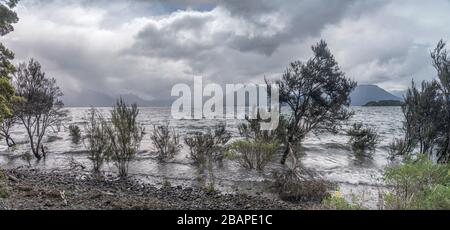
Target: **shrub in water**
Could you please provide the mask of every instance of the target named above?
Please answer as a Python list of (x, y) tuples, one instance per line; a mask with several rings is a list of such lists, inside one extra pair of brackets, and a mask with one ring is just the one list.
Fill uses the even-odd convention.
[(356, 123), (347, 131), (347, 135), (350, 137), (349, 142), (352, 147), (352, 149), (356, 152), (374, 151), (378, 142), (380, 138), (375, 129), (365, 126), (361, 123)]
[(129, 163), (135, 156), (138, 152), (144, 133), (144, 128), (137, 120), (139, 113), (139, 111), (136, 104), (129, 106), (125, 103), (123, 99), (119, 99), (111, 113), (111, 125), (106, 126), (110, 142), (111, 160), (113, 160), (119, 172), (119, 176), (123, 177), (127, 176)]
[(80, 128), (76, 125), (70, 125), (69, 128), (69, 134), (71, 137), (73, 142), (78, 144), (81, 139), (81, 132)]
[(276, 152), (278, 148), (278, 142), (264, 142), (257, 140), (255, 141), (237, 141), (230, 145), (230, 149), (234, 154), (239, 162), (244, 168), (251, 169), (264, 170), (265, 166), (273, 159)]
[(104, 162), (108, 160), (110, 156), (109, 154), (110, 146), (110, 138), (107, 131), (108, 129), (108, 124), (98, 111), (94, 108), (92, 108), (89, 113), (85, 129), (86, 131), (86, 141), (87, 139), (86, 147), (89, 152), (89, 158), (93, 164), (93, 171), (96, 173), (100, 172)]
[(292, 161), (292, 166), (279, 172), (274, 172), (274, 184), (273, 186), (281, 199), (286, 201), (295, 202), (322, 202), (325, 198), (329, 196), (329, 190), (334, 188), (334, 185), (328, 182), (321, 179), (317, 179), (315, 171), (305, 168), (299, 165), (296, 158), (293, 154), (290, 154)]
[(450, 165), (435, 164), (427, 158), (429, 156), (425, 154), (417, 156), (415, 160), (411, 157), (408, 157), (403, 164), (389, 167), (385, 170), (384, 179), (386, 183), (392, 186), (391, 192), (384, 194), (384, 209), (450, 209)]
[(226, 146), (227, 142), (231, 139), (231, 135), (226, 129), (225, 125), (218, 125), (213, 131), (209, 130), (205, 133), (198, 132), (196, 133), (192, 133), (189, 137), (185, 138), (185, 144), (189, 147), (190, 153), (189, 151), (190, 156), (189, 157), (193, 162), (196, 166), (202, 167), (214, 161), (221, 161), (223, 158), (226, 150)]
[(151, 139), (155, 147), (157, 148), (158, 158), (161, 161), (165, 161), (171, 159), (181, 150), (181, 146), (179, 142), (179, 134), (173, 129), (171, 130), (167, 121), (164, 125), (155, 126), (152, 134)]
[(214, 190), (215, 180), (213, 173), (213, 162), (221, 162), (223, 159), (227, 148), (226, 143), (231, 139), (231, 135), (226, 129), (225, 125), (221, 124), (216, 126), (213, 131), (209, 130), (205, 133), (200, 133), (200, 132), (191, 134), (189, 137), (185, 138), (185, 142), (189, 149), (189, 157), (197, 167), (198, 167), (202, 173), (206, 167), (209, 175), (209, 183), (206, 189), (210, 191)]
[(290, 170), (286, 170), (288, 171), (280, 173), (278, 172), (274, 173), (275, 184), (274, 185), (281, 199), (286, 201), (295, 202), (320, 202), (329, 195), (328, 191), (330, 187), (329, 183), (325, 181), (321, 180), (313, 180), (315, 179), (304, 180), (298, 177), (295, 173)]

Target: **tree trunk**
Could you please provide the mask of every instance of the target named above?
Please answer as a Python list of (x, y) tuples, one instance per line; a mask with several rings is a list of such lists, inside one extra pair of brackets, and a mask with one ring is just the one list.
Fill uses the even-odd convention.
[(16, 146), (16, 144), (14, 140), (9, 136), (6, 136), (5, 140), (6, 139), (7, 146), (10, 148), (14, 146)]
[(280, 163), (283, 165), (285, 165), (287, 158), (292, 151), (293, 153), (292, 144), (292, 138), (289, 138), (289, 139), (286, 144), (286, 147), (285, 152), (284, 152)]

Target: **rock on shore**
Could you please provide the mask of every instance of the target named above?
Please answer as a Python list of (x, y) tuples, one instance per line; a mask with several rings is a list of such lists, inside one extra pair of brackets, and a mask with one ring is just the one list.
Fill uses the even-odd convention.
[(168, 187), (158, 188), (154, 186), (140, 183), (132, 179), (120, 180), (111, 180), (99, 179), (87, 174), (83, 174), (72, 172), (46, 172), (30, 169), (5, 170), (7, 188), (9, 196), (0, 200), (0, 209), (6, 209), (21, 210), (25, 209), (40, 210), (44, 209), (57, 210), (144, 210), (259, 210), (302, 209), (302, 205), (296, 205), (276, 199), (270, 199), (258, 196), (252, 196), (241, 194), (222, 194), (197, 188)]

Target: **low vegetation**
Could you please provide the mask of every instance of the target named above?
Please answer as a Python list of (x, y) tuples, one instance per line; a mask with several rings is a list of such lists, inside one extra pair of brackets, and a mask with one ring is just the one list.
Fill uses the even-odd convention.
[(377, 144), (379, 143), (380, 139), (379, 135), (377, 133), (376, 129), (364, 125), (364, 124), (360, 123), (356, 123), (352, 125), (352, 126), (347, 132), (348, 137), (349, 135), (349, 143), (352, 147), (353, 151), (357, 152), (358, 153), (364, 153), (368, 151), (373, 152), (375, 149)]
[(384, 175), (385, 182), (392, 187), (391, 191), (383, 195), (383, 205), (384, 209), (404, 210), (407, 209), (417, 210), (421, 209), (430, 210), (434, 210), (441, 209), (446, 210), (450, 209), (450, 166), (445, 164), (435, 164), (429, 160), (427, 154), (422, 154), (415, 157), (410, 157), (406, 158), (404, 163), (386, 168)]
[(337, 191), (324, 199), (322, 202), (321, 208), (325, 209), (326, 210), (361, 210), (366, 209), (361, 205), (363, 204), (354, 204), (358, 202), (351, 202), (347, 201), (339, 191)]
[(318, 178), (314, 170), (307, 169), (299, 164), (295, 156), (291, 154), (290, 155), (292, 159), (291, 164), (292, 165), (280, 171), (274, 172), (273, 176), (274, 178), (274, 182), (273, 186), (281, 199), (290, 202), (315, 202), (320, 203), (330, 195), (328, 191), (334, 189), (334, 185), (327, 181)]
[(276, 142), (271, 142), (265, 143), (267, 142), (248, 140), (249, 141), (237, 141), (230, 145), (230, 152), (235, 159), (240, 163), (242, 167), (249, 169), (255, 169), (261, 171), (263, 171), (267, 164), (273, 160), (276, 153), (280, 145)]
[(199, 167), (204, 168), (205, 166), (212, 165), (213, 162), (222, 161), (227, 148), (226, 144), (228, 143), (231, 138), (231, 134), (226, 130), (226, 125), (220, 124), (212, 130), (211, 129), (204, 133), (200, 132), (193, 133), (184, 139), (185, 143), (189, 149), (189, 157), (193, 162), (193, 164)]
[(110, 154), (110, 141), (108, 133), (108, 124), (99, 111), (94, 108), (91, 108), (87, 117), (87, 122), (85, 126), (86, 136), (85, 141), (85, 145), (89, 153), (89, 158), (92, 163), (94, 173), (99, 173), (104, 163), (109, 160)]
[(73, 143), (79, 143), (81, 139), (81, 131), (79, 126), (75, 125), (70, 125), (69, 128), (69, 134), (71, 138)]
[(189, 157), (192, 161), (194, 165), (198, 167), (199, 171), (203, 174), (206, 170), (205, 178), (199, 178), (198, 177), (199, 181), (206, 182), (206, 178), (209, 178), (209, 184), (204, 187), (209, 192), (215, 191), (215, 178), (213, 170), (214, 165), (215, 161), (221, 163), (225, 156), (227, 149), (227, 145), (226, 145), (231, 138), (231, 134), (226, 130), (226, 126), (223, 124), (218, 124), (213, 130), (209, 129), (206, 133), (199, 132), (190, 134), (189, 136), (184, 139), (185, 143), (189, 149)]
[(0, 170), (0, 199), (5, 198), (6, 198), (10, 195), (9, 194), (7, 187), (6, 181), (7, 179), (5, 175), (1, 169)]
[(144, 127), (138, 122), (137, 118), (139, 114), (139, 110), (136, 104), (130, 106), (126, 104), (124, 100), (120, 98), (111, 112), (111, 124), (106, 126), (106, 131), (109, 137), (110, 145), (109, 149), (111, 156), (111, 160), (113, 161), (119, 172), (119, 177), (126, 177), (128, 174), (128, 168), (130, 161), (137, 155), (144, 133)]
[(169, 128), (169, 122), (165, 122), (165, 124), (161, 125), (155, 125), (151, 137), (152, 141), (157, 150), (158, 155), (158, 159), (162, 162), (172, 159), (177, 154), (178, 154), (181, 149), (180, 140), (179, 134), (173, 129)]

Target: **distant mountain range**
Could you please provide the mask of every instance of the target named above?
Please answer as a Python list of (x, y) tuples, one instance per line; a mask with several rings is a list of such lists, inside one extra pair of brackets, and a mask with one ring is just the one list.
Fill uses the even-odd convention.
[[(118, 97), (122, 97), (127, 103), (135, 103), (142, 107), (163, 107), (170, 106), (175, 99), (176, 98), (171, 98), (164, 100), (146, 100), (134, 94), (128, 94), (113, 96), (91, 90), (84, 90), (80, 92), (72, 91), (65, 91), (64, 94), (63, 101), (67, 107), (87, 107), (91, 106), (100, 107), (110, 107), (114, 105)], [(359, 85), (350, 95), (353, 106), (361, 106), (365, 105), (369, 102), (390, 101), (404, 101), (400, 96), (403, 93), (398, 92), (399, 96), (394, 95), (379, 87), (374, 85)]]
[(361, 106), (365, 105), (370, 102), (389, 101), (402, 101), (404, 100), (400, 97), (394, 95), (379, 87), (375, 85), (360, 85), (350, 94), (352, 105), (355, 106)]
[(117, 98), (121, 97), (128, 103), (135, 103), (141, 107), (161, 107), (170, 106), (173, 100), (146, 100), (139, 97), (133, 94), (128, 94), (113, 96), (91, 90), (84, 90), (80, 92), (72, 91), (64, 91), (63, 101), (66, 107), (88, 107), (92, 106), (97, 107), (112, 107), (116, 102)]

